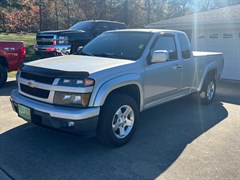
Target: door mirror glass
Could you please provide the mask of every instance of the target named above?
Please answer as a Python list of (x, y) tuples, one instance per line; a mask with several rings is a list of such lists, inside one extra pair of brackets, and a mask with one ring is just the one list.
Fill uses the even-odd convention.
[(151, 63), (152, 63), (167, 62), (165, 61), (169, 60), (169, 52), (166, 50), (157, 50), (152, 53)]
[(77, 49), (76, 53), (74, 54), (81, 54), (82, 50), (83, 50), (83, 46), (79, 46)]

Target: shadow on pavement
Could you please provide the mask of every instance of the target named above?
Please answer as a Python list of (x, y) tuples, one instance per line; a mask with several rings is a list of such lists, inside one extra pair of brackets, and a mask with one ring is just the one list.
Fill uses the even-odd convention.
[(233, 104), (240, 105), (240, 81), (228, 80), (221, 80), (217, 85), (216, 97), (219, 101)]
[(16, 80), (10, 79), (12, 80), (8, 80), (5, 85), (1, 88), (0, 89), (0, 96), (10, 96), (10, 94), (12, 90), (17, 88), (17, 85)]
[(40, 128), (30, 124), (25, 124), (4, 133), (0, 136), (0, 167), (3, 169), (15, 179), (98, 179), (153, 179), (157, 177), (173, 164), (188, 144), (213, 127), (226, 118), (229, 114), (217, 99), (210, 106), (203, 106), (198, 104), (189, 97), (165, 104), (144, 112), (141, 115), (137, 130), (135, 135), (130, 143), (122, 147), (114, 149), (106, 147), (100, 143), (94, 137), (87, 137), (67, 135), (61, 133)]

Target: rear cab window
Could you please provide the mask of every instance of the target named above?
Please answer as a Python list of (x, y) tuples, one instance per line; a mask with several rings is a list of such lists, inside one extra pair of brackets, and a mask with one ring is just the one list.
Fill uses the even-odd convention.
[(189, 59), (191, 56), (190, 45), (186, 36), (182, 34), (178, 34), (178, 37), (181, 50), (181, 54), (183, 59)]
[(109, 23), (103, 22), (97, 22), (94, 28), (94, 30), (96, 34), (100, 34), (106, 31), (110, 30)]
[(111, 30), (123, 29), (127, 29), (126, 28), (125, 24), (121, 23), (112, 23), (110, 24)]

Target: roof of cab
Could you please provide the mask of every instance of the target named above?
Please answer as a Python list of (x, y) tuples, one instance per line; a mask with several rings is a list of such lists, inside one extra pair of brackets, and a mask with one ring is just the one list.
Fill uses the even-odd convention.
[(124, 24), (126, 23), (116, 21), (102, 20), (88, 20), (84, 21), (79, 21), (82, 22), (101, 22), (114, 23), (120, 24)]
[(184, 32), (175, 30), (165, 29), (119, 29), (121, 30), (107, 31), (110, 32), (139, 32), (154, 33), (163, 33), (178, 34), (184, 34)]

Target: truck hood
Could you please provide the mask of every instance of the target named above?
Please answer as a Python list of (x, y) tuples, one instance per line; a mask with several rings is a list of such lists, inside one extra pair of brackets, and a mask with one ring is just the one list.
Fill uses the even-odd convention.
[(72, 33), (76, 32), (74, 33), (78, 32), (76, 33), (85, 33), (85, 31), (81, 30), (56, 30), (52, 31), (46, 31), (38, 32), (37, 35), (46, 34), (53, 34), (60, 35), (65, 34)]
[(87, 72), (90, 74), (98, 72), (104, 70), (128, 64), (131, 64), (135, 62), (135, 61), (120, 59), (110, 58), (106, 58), (90, 56), (73, 55), (69, 55), (67, 56), (62, 56), (51, 58), (44, 59), (31, 62), (24, 64), (26, 65), (34, 67), (57, 70), (71, 72)]

